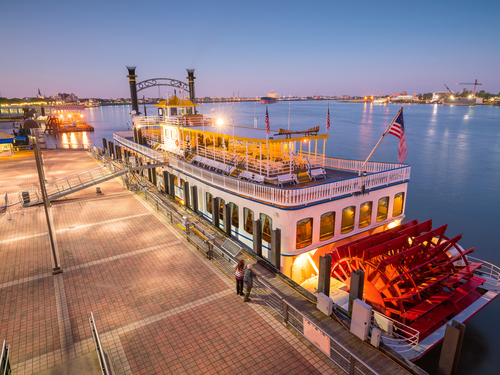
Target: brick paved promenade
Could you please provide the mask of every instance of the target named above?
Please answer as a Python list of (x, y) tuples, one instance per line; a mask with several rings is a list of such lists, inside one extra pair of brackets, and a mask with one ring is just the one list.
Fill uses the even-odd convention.
[[(52, 277), (49, 245), (43, 207), (21, 208), (19, 203), (0, 216), (0, 339), (11, 345), (11, 362), (14, 374), (32, 374), (94, 351), (88, 319), (92, 310), (104, 346), (110, 354), (116, 374), (251, 374), (310, 374), (333, 373), (332, 369), (261, 307), (256, 298), (246, 305), (235, 293), (233, 281), (207, 260), (139, 200), (123, 188), (119, 179), (100, 184), (104, 196), (95, 195), (95, 188), (89, 188), (52, 204), (61, 264), (65, 272)], [(33, 153), (22, 153), (9, 158), (0, 158), (0, 206), (6, 190), (11, 201), (18, 202), (17, 193), (22, 190), (35, 188), (38, 183)], [(84, 151), (45, 151), (44, 156), (48, 181), (74, 172), (95, 167), (97, 163)]]

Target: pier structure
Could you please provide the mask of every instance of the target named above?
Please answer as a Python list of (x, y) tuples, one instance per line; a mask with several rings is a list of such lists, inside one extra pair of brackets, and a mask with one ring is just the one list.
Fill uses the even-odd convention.
[[(246, 304), (234, 293), (234, 277), (186, 241), (182, 228), (171, 224), (154, 209), (152, 184), (140, 182), (141, 189), (136, 195), (124, 189), (124, 180), (115, 179), (100, 183), (101, 195), (90, 189), (78, 191), (68, 200), (52, 201), (54, 219), (64, 273), (55, 276), (50, 273), (50, 253), (44, 252), (48, 239), (41, 226), (43, 214), (39, 207), (9, 208), (13, 221), (1, 216), (0, 290), (3, 296), (0, 315), (9, 317), (0, 323), (0, 334), (11, 346), (11, 364), (15, 374), (29, 374), (66, 365), (94, 352), (94, 346), (88, 320), (92, 312), (103, 346), (113, 365), (113, 374), (196, 373), (235, 373), (243, 368), (262, 373), (344, 373), (314, 347), (300, 339), (268, 313), (261, 291), (257, 290), (251, 301)], [(84, 151), (44, 151), (48, 181), (59, 177), (57, 171), (71, 174), (96, 167), (95, 161)], [(29, 153), (16, 154), (7, 168), (13, 178), (0, 182), (10, 193), (36, 186), (36, 180), (24, 177), (32, 174), (34, 166)], [(360, 347), (370, 366), (402, 374), (407, 372), (347, 332), (336, 334), (351, 336), (352, 345)], [(257, 265), (258, 278), (267, 281), (290, 302), (305, 307), (309, 303)], [(167, 199), (166, 204), (173, 209), (184, 210)], [(214, 231), (206, 237), (219, 237)], [(29, 295), (37, 298), (18, 298), (22, 295)], [(125, 146), (122, 155), (130, 155)], [(382, 370), (368, 373), (388, 373)], [(254, 345), (247, 346), (249, 339)]]

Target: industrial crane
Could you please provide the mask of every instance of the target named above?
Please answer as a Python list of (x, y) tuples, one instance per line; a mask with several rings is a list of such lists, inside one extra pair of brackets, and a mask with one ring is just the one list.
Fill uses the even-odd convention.
[(477, 85), (482, 85), (482, 84), (477, 82), (477, 78), (475, 81), (475, 83), (455, 83), (458, 85), (474, 85), (473, 94), (473, 96), (475, 96), (476, 88)]
[(450, 94), (454, 94), (453, 93), (446, 84), (444, 84), (446, 88), (447, 88), (450, 93)]

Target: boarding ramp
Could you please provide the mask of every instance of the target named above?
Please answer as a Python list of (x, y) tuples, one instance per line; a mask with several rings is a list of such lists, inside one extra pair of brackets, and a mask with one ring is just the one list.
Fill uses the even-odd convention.
[[(133, 167), (116, 163), (107, 163), (91, 169), (82, 171), (69, 176), (52, 181), (46, 184), (47, 195), (49, 202), (66, 196), (124, 175), (129, 172), (133, 171), (164, 166), (169, 163), (160, 163), (137, 166)], [(22, 192), (18, 195), (24, 207), (28, 207), (37, 205), (43, 203), (41, 192), (33, 191)]]

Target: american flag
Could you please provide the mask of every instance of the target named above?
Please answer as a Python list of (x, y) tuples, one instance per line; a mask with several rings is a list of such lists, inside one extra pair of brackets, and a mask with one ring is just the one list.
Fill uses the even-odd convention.
[(327, 113), (326, 128), (327, 132), (330, 128), (330, 119), (329, 108), (329, 104), (328, 102)]
[(403, 111), (402, 107), (398, 115), (389, 129), (388, 133), (393, 135), (399, 138), (398, 157), (400, 164), (405, 160), (407, 153), (406, 142), (405, 137), (404, 126)]
[(270, 134), (269, 115), (268, 117), (268, 106), (266, 103), (266, 115), (265, 119), (266, 125), (267, 134)]

